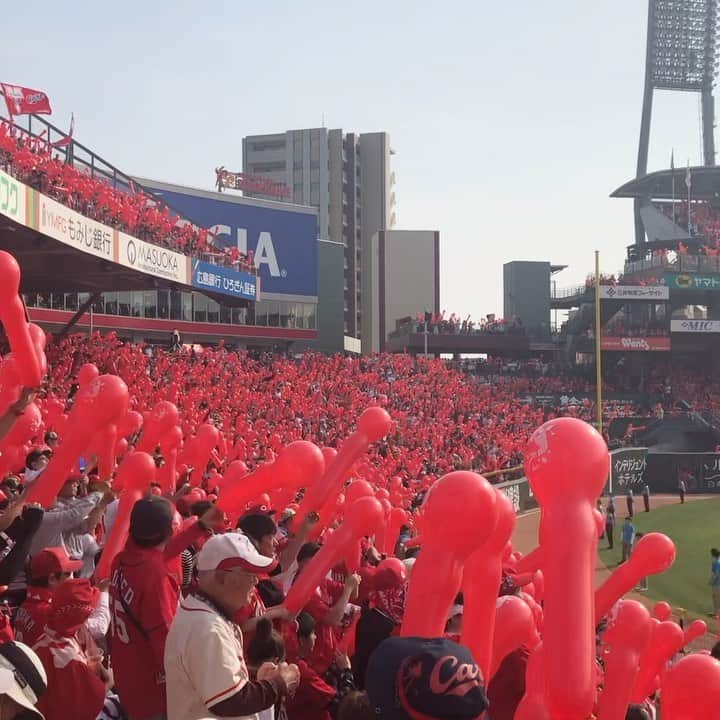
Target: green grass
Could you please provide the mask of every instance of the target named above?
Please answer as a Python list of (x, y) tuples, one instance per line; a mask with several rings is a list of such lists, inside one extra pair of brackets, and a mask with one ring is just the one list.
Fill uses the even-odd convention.
[[(689, 501), (682, 505), (678, 503), (657, 508), (648, 513), (636, 511), (633, 522), (638, 533), (661, 532), (669, 536), (676, 544), (677, 556), (674, 564), (666, 573), (648, 578), (649, 588), (646, 596), (654, 600), (665, 600), (675, 608), (687, 609), (689, 619), (700, 618), (705, 619), (709, 627), (715, 628), (717, 624), (706, 615), (712, 610), (712, 599), (709, 583), (711, 559), (710, 548), (720, 546), (720, 499)], [(616, 502), (618, 523), (615, 529), (615, 546), (613, 550), (608, 550), (606, 538), (600, 541), (600, 558), (611, 571), (621, 559), (620, 529), (625, 517), (623, 497), (617, 497)], [(635, 507), (643, 505), (636, 500)]]

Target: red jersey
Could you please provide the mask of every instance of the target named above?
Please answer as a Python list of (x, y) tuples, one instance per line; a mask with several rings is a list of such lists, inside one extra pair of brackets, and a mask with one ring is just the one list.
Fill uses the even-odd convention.
[(26, 598), (17, 611), (14, 623), (16, 639), (31, 647), (39, 640), (44, 631), (51, 607), (53, 593), (49, 588), (29, 586)]
[(106, 693), (105, 684), (87, 664), (87, 658), (75, 637), (62, 637), (48, 630), (39, 640), (34, 648), (42, 663), (47, 675), (47, 690), (38, 700), (37, 707), (47, 720), (66, 720), (70, 708), (73, 720), (95, 720), (103, 707)]
[(295, 660), (300, 672), (300, 682), (294, 696), (286, 701), (288, 720), (331, 720), (331, 716), (328, 710), (330, 704), (336, 696), (336, 690), (326, 682), (302, 659)]
[(343, 585), (332, 580), (324, 579), (310, 599), (304, 609), (315, 619), (317, 639), (310, 661), (312, 667), (319, 675), (325, 673), (334, 661), (337, 644), (336, 628), (325, 624), (325, 620), (332, 606), (336, 603), (343, 591)]
[(140, 548), (129, 538), (124, 550), (113, 561), (109, 594), (111, 629), (109, 643), (115, 682), (124, 707), (134, 720), (142, 720), (166, 713), (164, 662), (165, 641), (178, 606), (180, 583), (168, 567), (163, 551), (152, 548)]

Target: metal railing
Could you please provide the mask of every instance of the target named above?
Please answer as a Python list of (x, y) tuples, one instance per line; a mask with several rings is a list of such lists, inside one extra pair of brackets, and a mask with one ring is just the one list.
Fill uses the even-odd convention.
[[(63, 147), (54, 147), (55, 143), (68, 140), (68, 134), (61, 130), (41, 116), (35, 115), (9, 116), (6, 111), (3, 93), (0, 89), (0, 121), (12, 128), (22, 137), (48, 148), (52, 157), (60, 160), (92, 178), (105, 182), (115, 189), (124, 193), (131, 194), (139, 190), (148, 197), (152, 206), (163, 210), (167, 208), (172, 214), (180, 219), (180, 224), (189, 226), (199, 232), (204, 230), (151, 190), (138, 183), (100, 156), (73, 138), (69, 138), (69, 143)], [(252, 274), (257, 274), (256, 268), (252, 266), (243, 270)], [(211, 257), (206, 261), (216, 264), (215, 259)], [(158, 244), (151, 240), (147, 240), (152, 244)]]

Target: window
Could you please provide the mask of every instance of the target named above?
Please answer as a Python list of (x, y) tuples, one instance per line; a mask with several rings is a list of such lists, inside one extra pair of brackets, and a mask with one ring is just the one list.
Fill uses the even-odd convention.
[(131, 316), (132, 307), (131, 304), (131, 293), (128, 291), (119, 291), (118, 294), (118, 315), (127, 317)]
[(65, 299), (63, 293), (51, 293), (50, 300), (52, 310), (53, 309), (65, 310)]
[(143, 293), (140, 291), (133, 291), (131, 294), (131, 313), (133, 317), (143, 317)]
[(147, 318), (157, 318), (157, 295), (156, 291), (144, 291), (143, 297), (144, 311), (144, 316)]
[(182, 299), (183, 293), (176, 291), (170, 291), (170, 319), (175, 320), (183, 320), (182, 311)]
[(301, 329), (305, 328), (304, 303), (299, 303), (295, 305), (294, 313), (295, 317), (294, 318), (295, 324), (294, 326)]
[(309, 329), (316, 329), (316, 305), (312, 304), (306, 304), (305, 309), (306, 307), (306, 327)]
[(252, 150), (258, 152), (281, 149), (285, 147), (285, 142), (283, 138), (282, 140), (262, 141), (257, 142), (253, 143)]
[(115, 292), (107, 292), (109, 293), (104, 293), (105, 313), (111, 315), (118, 315), (119, 313), (118, 297), (119, 293)]
[(280, 321), (280, 316), (279, 303), (273, 302), (269, 303), (268, 316), (268, 322), (267, 324), (271, 327), (279, 327)]
[(207, 311), (208, 313), (207, 318), (208, 322), (217, 323), (219, 322), (220, 314), (220, 306), (218, 302), (212, 299), (208, 299), (207, 304)]
[(207, 306), (208, 300), (205, 296), (198, 294), (193, 294), (193, 320), (196, 322), (207, 322)]
[(280, 327), (286, 328), (294, 326), (294, 317), (292, 321), (293, 323), (291, 326), (291, 318), (294, 314), (294, 304), (282, 302), (280, 304)]
[(78, 309), (78, 297), (77, 293), (66, 293), (65, 296), (65, 306), (66, 310), (76, 312)]
[(157, 297), (158, 317), (162, 319), (169, 319), (170, 315), (169, 310), (170, 310), (169, 305), (170, 305), (169, 294), (169, 290), (157, 290)]
[(220, 322), (224, 324), (230, 324), (232, 321), (232, 317), (231, 308), (225, 305), (220, 304)]
[(268, 311), (268, 304), (265, 302), (261, 302), (256, 304), (255, 309), (255, 324), (259, 326), (268, 326), (268, 319), (267, 315)]

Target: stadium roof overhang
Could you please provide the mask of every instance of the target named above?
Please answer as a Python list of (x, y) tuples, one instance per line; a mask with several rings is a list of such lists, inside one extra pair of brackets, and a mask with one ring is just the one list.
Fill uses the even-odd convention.
[(25, 226), (15, 223), (4, 217), (0, 217), (0, 248), (14, 255), (22, 270), (21, 293), (60, 293), (83, 292), (91, 293), (113, 291), (148, 290), (167, 289), (200, 292), (227, 306), (240, 307), (248, 305), (248, 301), (222, 294), (208, 293), (199, 289), (133, 270), (122, 265), (81, 252)]
[[(614, 198), (634, 198), (663, 200), (686, 199), (689, 192), (685, 183), (687, 168), (675, 168), (674, 172), (670, 169), (654, 172), (627, 182), (610, 195)], [(691, 196), (693, 200), (720, 201), (720, 167), (710, 167), (702, 166), (690, 168), (691, 182)], [(673, 177), (675, 186), (673, 193)]]

